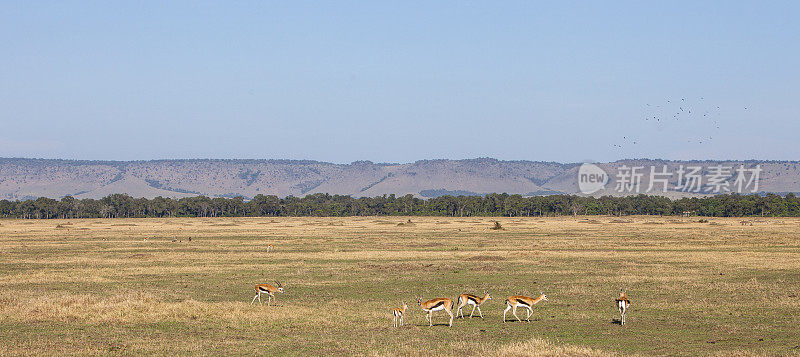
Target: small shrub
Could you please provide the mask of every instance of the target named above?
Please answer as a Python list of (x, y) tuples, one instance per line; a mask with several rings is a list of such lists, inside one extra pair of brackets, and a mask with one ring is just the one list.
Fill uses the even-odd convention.
[(494, 230), (503, 230), (503, 228), (500, 222), (495, 220), (494, 225), (491, 229)]
[(702, 219), (698, 220), (698, 223), (708, 223), (708, 220), (706, 219)]
[(415, 225), (409, 218), (406, 223), (403, 223), (403, 222), (396, 224), (399, 226), (413, 226)]

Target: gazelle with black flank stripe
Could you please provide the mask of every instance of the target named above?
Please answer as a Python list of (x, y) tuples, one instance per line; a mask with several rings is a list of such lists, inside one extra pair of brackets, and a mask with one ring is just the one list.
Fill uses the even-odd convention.
[(281, 283), (276, 281), (277, 287), (269, 284), (259, 284), (255, 285), (256, 294), (251, 302), (251, 306), (257, 298), (261, 305), (262, 302), (260, 297), (262, 293), (269, 295), (268, 296), (268, 305), (270, 305), (272, 299), (276, 300), (275, 293), (283, 293), (284, 289)]
[(423, 302), (421, 297), (417, 297), (417, 301), (422, 310), (426, 312), (426, 318), (429, 322), (429, 327), (432, 327), (432, 312), (437, 311), (443, 310), (450, 316), (449, 325), (451, 328), (452, 326), (454, 316), (452, 310), (454, 306), (452, 299), (446, 298), (438, 298), (429, 300)]
[(462, 318), (464, 317), (463, 312), (463, 307), (467, 305), (472, 305), (472, 310), (470, 316), (471, 319), (477, 307), (477, 309), (481, 318), (483, 318), (482, 313), (480, 306), (486, 301), (492, 299), (488, 292), (484, 291), (484, 295), (482, 298), (475, 295), (467, 294), (463, 294), (459, 295), (458, 300), (458, 307), (456, 315), (457, 317), (460, 314)]
[(516, 311), (518, 307), (526, 308), (528, 313), (526, 319), (529, 323), (530, 321), (529, 317), (533, 314), (532, 310), (532, 306), (542, 301), (548, 301), (547, 297), (544, 293), (540, 293), (540, 296), (537, 298), (533, 298), (525, 296), (511, 296), (505, 300), (506, 306), (503, 317), (503, 322), (506, 322), (506, 315), (507, 311), (513, 308), (512, 314), (517, 318), (517, 320), (521, 322), (520, 318), (516, 315)]
[(628, 298), (624, 289), (624, 288), (620, 290), (620, 294), (616, 301), (619, 313), (620, 313), (620, 325), (624, 325), (626, 320), (626, 313), (628, 308), (630, 304), (630, 300)]
[(393, 317), (394, 327), (402, 327), (404, 314), (407, 308), (407, 305), (404, 301), (401, 308), (394, 308), (393, 311)]

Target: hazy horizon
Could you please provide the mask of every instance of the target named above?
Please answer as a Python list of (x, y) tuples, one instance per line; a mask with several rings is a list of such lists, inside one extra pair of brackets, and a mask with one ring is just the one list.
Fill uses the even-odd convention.
[(87, 162), (137, 162), (160, 161), (262, 161), (282, 161), (315, 162), (338, 165), (348, 165), (360, 162), (367, 162), (380, 165), (396, 165), (411, 164), (416, 162), (449, 160), (454, 161), (480, 160), (484, 159), (501, 161), (506, 162), (534, 162), (553, 163), (566, 165), (586, 163), (610, 163), (624, 161), (658, 161), (679, 162), (702, 161), (737, 162), (800, 162), (800, 159), (789, 160), (755, 159), (688, 159), (684, 160), (678, 159), (648, 158), (622, 158), (609, 161), (570, 161), (568, 162), (549, 160), (507, 159), (502, 159), (483, 156), (485, 157), (445, 158), (424, 158), (413, 160), (396, 162), (365, 160), (356, 160), (348, 162), (338, 162), (308, 159), (275, 158), (165, 158), (120, 160), (107, 159), (75, 159), (31, 157), (0, 157), (0, 160), (45, 160), (64, 161)]
[(660, 4), (575, 2), (554, 4), (527, 2), (366, 3), (248, 2), (103, 3), (66, 1), (53, 3), (0, 3), (0, 37), (6, 48), (0, 56), (0, 157), (126, 161), (131, 160), (220, 158), (311, 160), (336, 163), (359, 161), (406, 163), (426, 159), (488, 158), (569, 163), (644, 157), (672, 160), (798, 160), (800, 147), (794, 143), (800, 124), (800, 101), (795, 100), (800, 76), (800, 25), (794, 19), (800, 4), (792, 1), (703, 3), (685, 1)]

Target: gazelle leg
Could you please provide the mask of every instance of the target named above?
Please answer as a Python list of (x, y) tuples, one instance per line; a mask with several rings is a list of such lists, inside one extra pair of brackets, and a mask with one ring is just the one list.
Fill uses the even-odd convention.
[(262, 304), (263, 306), (263, 303), (261, 299), (260, 298), (261, 292), (259, 292), (258, 295), (258, 300), (261, 306)]
[(472, 318), (475, 310), (477, 306), (478, 305), (473, 305), (473, 308), (470, 315), (470, 318)]
[(518, 306), (514, 306), (512, 312), (515, 317), (520, 323), (521, 321), (517, 315), (516, 313), (517, 307)]
[(505, 310), (504, 309), (503, 321), (505, 324), (506, 320), (506, 316), (507, 310), (508, 312), (511, 308), (510, 304), (509, 306), (508, 304)]
[(478, 305), (477, 309), (481, 318), (483, 319), (482, 313), (480, 308)]
[(529, 319), (532, 314), (532, 310), (529, 306), (527, 313), (527, 315), (526, 319), (529, 323), (530, 321), (530, 319)]
[(251, 302), (251, 306), (253, 304), (258, 296), (258, 294), (256, 294)]
[(432, 327), (432, 312), (428, 312), (428, 315), (429, 327)]
[(401, 317), (403, 316), (399, 317), (399, 327), (402, 327), (403, 323), (403, 318)]
[(452, 327), (453, 319), (454, 319), (454, 315), (451, 310), (444, 310), (450, 315), (449, 326)]

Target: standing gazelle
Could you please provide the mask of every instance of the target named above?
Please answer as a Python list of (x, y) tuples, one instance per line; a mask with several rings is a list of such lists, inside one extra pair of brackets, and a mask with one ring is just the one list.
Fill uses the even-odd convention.
[(547, 296), (543, 293), (540, 292), (540, 296), (534, 299), (534, 298), (523, 296), (512, 296), (506, 299), (505, 302), (507, 307), (504, 311), (503, 322), (506, 322), (506, 315), (507, 311), (513, 308), (512, 314), (517, 318), (517, 320), (521, 322), (519, 318), (516, 314), (517, 307), (522, 307), (527, 309), (527, 315), (526, 319), (529, 323), (530, 321), (529, 317), (533, 314), (532, 310), (532, 306), (538, 303), (543, 300), (548, 301)]
[(477, 309), (481, 318), (483, 318), (482, 313), (480, 306), (487, 300), (492, 299), (488, 292), (484, 291), (484, 298), (469, 294), (463, 294), (459, 295), (458, 300), (458, 307), (456, 315), (457, 317), (460, 313), (462, 318), (464, 317), (463, 312), (463, 307), (467, 305), (472, 305), (472, 310), (470, 316), (471, 319), (477, 307)]
[(620, 313), (620, 325), (624, 325), (626, 320), (626, 312), (630, 304), (630, 302), (623, 287), (620, 291), (620, 294), (616, 301), (619, 313)]
[(429, 327), (432, 327), (432, 312), (437, 311), (444, 310), (450, 316), (449, 325), (451, 328), (452, 326), (454, 316), (451, 309), (455, 306), (452, 300), (448, 298), (437, 298), (422, 302), (421, 297), (417, 297), (417, 302), (421, 309), (426, 312), (426, 318), (429, 322)]
[(276, 281), (277, 287), (269, 284), (259, 284), (255, 285), (256, 294), (251, 302), (251, 306), (257, 298), (261, 305), (260, 294), (264, 293), (268, 295), (268, 306), (273, 298), (277, 301), (276, 296), (275, 298), (275, 293), (283, 293), (284, 289), (280, 282)]
[(401, 308), (394, 308), (393, 311), (393, 317), (394, 327), (402, 327), (404, 314), (407, 308), (407, 305), (404, 301)]

